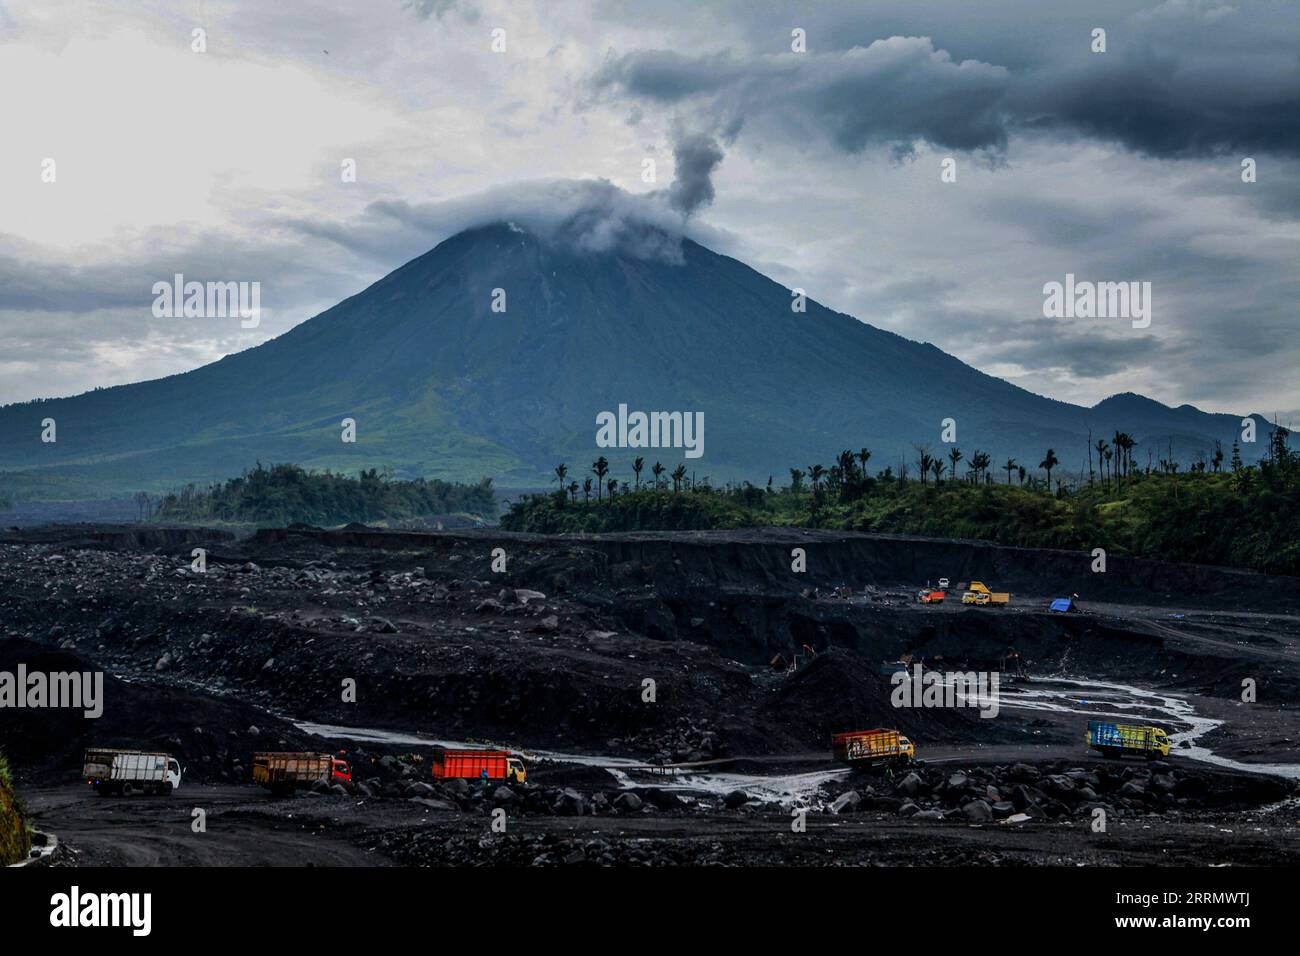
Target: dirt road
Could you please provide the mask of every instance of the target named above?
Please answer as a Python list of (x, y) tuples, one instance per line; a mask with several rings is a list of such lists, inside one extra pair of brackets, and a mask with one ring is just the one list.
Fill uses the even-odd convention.
[[(310, 830), (299, 825), (292, 801), (274, 801), (258, 788), (247, 786), (184, 786), (170, 797), (100, 798), (85, 784), (27, 789), (23, 794), (37, 828), (54, 833), (73, 851), (79, 866), (383, 866), (387, 861), (347, 840), (348, 801), (336, 801), (331, 814)], [(205, 832), (193, 832), (194, 809), (206, 811)]]

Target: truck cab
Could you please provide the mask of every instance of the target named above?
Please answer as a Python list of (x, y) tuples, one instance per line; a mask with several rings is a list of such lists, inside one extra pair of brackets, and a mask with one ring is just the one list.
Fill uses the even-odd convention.
[(182, 769), (177, 758), (168, 757), (166, 775), (167, 792), (173, 791), (179, 787), (182, 774)]
[(351, 782), (350, 764), (345, 760), (338, 758), (332, 758), (331, 771), (331, 779)]
[(962, 600), (963, 604), (985, 605), (989, 603), (991, 599), (990, 595), (987, 591), (969, 590), (963, 593)]
[(913, 744), (907, 736), (900, 735), (898, 739), (900, 752), (908, 762), (914, 761), (915, 757), (915, 749)]
[(507, 761), (507, 770), (506, 777), (507, 781), (523, 784), (526, 779), (526, 770), (521, 759), (514, 757), (510, 757)]

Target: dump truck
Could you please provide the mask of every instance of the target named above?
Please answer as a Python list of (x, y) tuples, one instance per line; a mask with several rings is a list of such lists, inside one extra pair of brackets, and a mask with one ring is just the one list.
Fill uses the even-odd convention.
[(831, 739), (833, 756), (836, 761), (856, 767), (886, 764), (906, 764), (914, 761), (915, 749), (911, 741), (896, 730), (882, 728), (833, 734)]
[(981, 582), (972, 581), (962, 597), (962, 604), (987, 605), (1001, 606), (1009, 604), (1010, 594), (1006, 592), (993, 592)]
[(924, 604), (937, 603), (943, 603), (946, 595), (944, 591), (926, 588), (917, 591), (917, 601)]
[(182, 769), (178, 760), (166, 753), (114, 748), (96, 748), (85, 750), (82, 775), (99, 796), (147, 794), (170, 795), (180, 784)]
[(1090, 721), (1085, 741), (1090, 747), (1107, 757), (1121, 757), (1127, 753), (1153, 759), (1169, 755), (1170, 741), (1165, 729), (1149, 725), (1116, 724), (1108, 722)]
[(526, 770), (522, 760), (508, 751), (497, 750), (442, 749), (434, 752), (431, 761), (432, 778), (441, 781), (453, 779), (484, 780), (523, 783), (526, 779)]
[(318, 781), (331, 785), (351, 781), (350, 766), (346, 760), (329, 753), (297, 752), (259, 752), (254, 754), (252, 770), (253, 780), (276, 795), (289, 793), (296, 789), (309, 788)]

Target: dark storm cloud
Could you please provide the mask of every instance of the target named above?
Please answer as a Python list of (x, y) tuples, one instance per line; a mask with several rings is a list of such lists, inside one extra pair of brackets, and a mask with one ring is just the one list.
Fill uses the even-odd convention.
[[(646, 49), (611, 57), (593, 79), (596, 88), (764, 128), (787, 139), (830, 143), (850, 154), (878, 144), (903, 152), (918, 139), (944, 149), (1000, 151), (1017, 131), (1042, 131), (1118, 143), (1131, 150), (1154, 157), (1181, 158), (1245, 151), (1287, 154), (1300, 152), (1300, 70), (1293, 46), (1300, 27), (1300, 6), (1262, 3), (1237, 8), (1189, 1), (1168, 3), (1143, 11), (1097, 16), (1108, 27), (1106, 53), (1089, 51), (1090, 31), (1074, 20), (1055, 33), (1036, 22), (1032, 38), (1020, 42), (1038, 56), (1015, 49), (1020, 34), (1006, 5), (999, 10), (1009, 29), (1001, 35), (949, 26), (944, 36), (970, 58), (960, 59), (927, 36), (869, 35), (860, 10), (835, 8), (858, 32), (831, 29), (823, 9), (819, 36), (830, 37), (832, 45), (800, 54), (722, 52), (691, 55)], [(847, 35), (855, 37), (856, 47), (834, 48)]]
[(1147, 335), (1118, 338), (1106, 338), (1087, 334), (1077, 328), (1045, 334), (1043, 324), (1025, 322), (1023, 330), (1025, 337), (1007, 344), (1001, 350), (1003, 360), (1029, 368), (1063, 368), (1078, 378), (1102, 378), (1135, 366), (1147, 366), (1160, 359), (1166, 350), (1157, 338)]
[(669, 204), (688, 218), (701, 207), (711, 204), (716, 196), (711, 176), (724, 157), (723, 151), (714, 137), (706, 133), (685, 133), (678, 130), (674, 144), (675, 178), (669, 189)]
[(595, 85), (662, 102), (692, 103), (715, 121), (735, 128), (752, 120), (780, 123), (793, 135), (815, 143), (824, 136), (845, 152), (859, 152), (870, 144), (904, 147), (917, 138), (945, 147), (970, 150), (1005, 144), (1005, 124), (998, 107), (1010, 77), (1004, 68), (975, 61), (956, 62), (924, 37), (895, 37), (833, 55), (762, 56), (745, 59), (729, 56), (688, 57), (656, 51), (636, 52), (607, 61), (597, 75)]

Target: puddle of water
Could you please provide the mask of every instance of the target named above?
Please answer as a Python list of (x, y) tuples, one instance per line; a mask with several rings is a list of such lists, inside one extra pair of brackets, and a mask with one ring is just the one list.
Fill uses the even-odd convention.
[[(1094, 717), (1110, 717), (1129, 720), (1161, 720), (1187, 727), (1170, 735), (1171, 753), (1235, 771), (1272, 775), (1300, 780), (1300, 764), (1276, 764), (1246, 763), (1219, 755), (1197, 742), (1200, 737), (1223, 725), (1223, 721), (1197, 715), (1187, 701), (1172, 695), (1122, 684), (1078, 679), (1057, 678), (1034, 683), (1032, 687), (1021, 686), (1001, 692), (1002, 707), (1076, 713)], [(1066, 688), (1051, 689), (1050, 684), (1070, 685)]]

